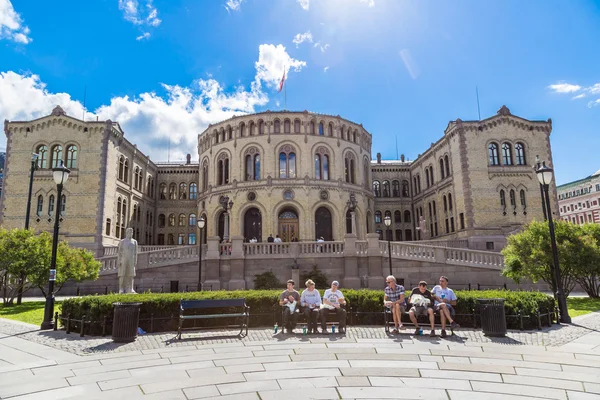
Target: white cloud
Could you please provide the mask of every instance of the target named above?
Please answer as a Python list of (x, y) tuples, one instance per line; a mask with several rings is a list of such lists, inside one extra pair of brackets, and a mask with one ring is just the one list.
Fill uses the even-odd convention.
[(600, 106), (600, 99), (596, 99), (596, 100), (588, 102), (588, 107), (590, 108), (596, 106)]
[[(156, 161), (167, 160), (167, 143), (170, 142), (172, 160), (184, 160), (187, 153), (195, 155), (197, 142), (197, 135), (213, 124), (237, 115), (256, 112), (258, 108), (267, 104), (270, 99), (263, 86), (270, 87), (275, 86), (281, 78), (284, 66), (288, 73), (291, 68), (298, 72), (307, 64), (303, 61), (295, 60), (289, 56), (282, 45), (262, 44), (259, 48), (258, 60), (255, 64), (256, 74), (249, 87), (238, 86), (226, 91), (223, 85), (211, 78), (197, 80), (188, 87), (175, 85), (161, 84), (161, 94), (154, 92), (144, 92), (134, 97), (124, 96), (112, 97), (109, 102), (86, 114), (87, 120), (96, 120), (96, 116), (101, 120), (109, 119), (119, 122), (128, 139)], [(28, 120), (48, 115), (56, 105), (60, 105), (68, 115), (81, 119), (84, 111), (83, 105), (66, 93), (50, 93), (38, 75), (9, 72), (0, 73), (0, 120)], [(5, 146), (5, 139), (3, 134), (0, 138), (0, 147)]]
[(597, 83), (589, 87), (585, 88), (585, 92), (586, 91), (593, 95), (598, 94), (600, 94), (600, 83)]
[(10, 0), (0, 0), (0, 39), (5, 39), (12, 40), (18, 43), (27, 44), (33, 40), (28, 36), (30, 32), (28, 27), (24, 25), (21, 17), (14, 9)]
[(305, 41), (312, 43), (313, 41), (313, 37), (310, 31), (300, 34), (296, 34), (293, 40), (292, 40), (294, 44), (296, 44), (297, 49), (299, 45)]
[(565, 83), (556, 83), (558, 84), (549, 85), (548, 88), (558, 93), (571, 93), (579, 91), (581, 87), (582, 86)]
[(367, 3), (368, 5), (368, 7), (374, 7), (375, 5), (375, 4), (374, 0), (360, 0), (361, 3)]
[(309, 9), (309, 4), (310, 0), (297, 0), (297, 3), (306, 11), (310, 10)]
[(584, 98), (587, 95), (583, 93), (578, 95), (577, 95), (572, 98), (573, 100), (578, 99)]
[(326, 71), (331, 67), (327, 66), (325, 67), (324, 68), (324, 72), (328, 72)]
[(150, 33), (148, 32), (144, 32), (143, 34), (137, 37), (136, 38), (137, 41), (143, 40), (144, 39), (148, 39), (150, 37)]
[(318, 42), (314, 44), (315, 49), (316, 48), (318, 48), (324, 53), (330, 45), (329, 44), (325, 44), (324, 46), (319, 43), (321, 42)]
[[(124, 19), (142, 28), (156, 27), (161, 24), (162, 20), (158, 18), (158, 10), (153, 5), (152, 0), (146, 0), (145, 5), (141, 6), (138, 0), (118, 0), (118, 7), (123, 13)], [(149, 38), (150, 34), (146, 31), (140, 36), (136, 37), (136, 40), (140, 40), (145, 38)]]
[(257, 71), (256, 78), (258, 80), (264, 82), (269, 86), (273, 86), (278, 85), (283, 75), (284, 67), (287, 78), (289, 75), (289, 71), (292, 67), (297, 72), (301, 71), (302, 67), (306, 67), (306, 62), (291, 58), (286, 51), (284, 46), (280, 44), (276, 46), (271, 44), (261, 44), (259, 47), (259, 58), (255, 65)]
[(226, 3), (225, 7), (229, 13), (229, 11), (240, 11), (241, 7), (241, 5), (244, 0), (227, 0)]

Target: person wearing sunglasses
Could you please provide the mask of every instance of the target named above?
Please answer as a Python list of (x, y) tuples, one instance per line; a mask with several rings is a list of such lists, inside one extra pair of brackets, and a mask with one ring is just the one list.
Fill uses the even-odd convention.
[(387, 287), (384, 290), (384, 302), (385, 306), (391, 309), (392, 314), (395, 327), (392, 333), (396, 334), (399, 333), (399, 329), (404, 329), (401, 320), (401, 316), (405, 309), (405, 290), (402, 285), (398, 285), (395, 277), (391, 275), (386, 278)]

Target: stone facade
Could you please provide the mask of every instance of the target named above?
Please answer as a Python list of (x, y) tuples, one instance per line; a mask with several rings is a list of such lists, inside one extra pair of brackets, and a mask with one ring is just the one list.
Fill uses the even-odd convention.
[[(269, 234), (280, 235), (284, 241), (314, 241), (322, 236), (325, 241), (343, 241), (346, 234), (352, 232), (362, 241), (371, 233), (383, 234), (385, 215), (392, 217), (391, 240), (466, 240), (470, 248), (499, 250), (505, 244), (505, 236), (535, 218), (542, 219), (538, 183), (531, 165), (536, 154), (552, 166), (550, 143), (551, 121), (530, 121), (513, 115), (503, 106), (495, 116), (479, 121), (451, 120), (441, 138), (413, 161), (371, 159), (371, 134), (360, 124), (335, 116), (303, 112), (267, 112), (235, 117), (209, 127), (198, 136), (199, 163), (192, 163), (189, 155), (186, 163), (154, 163), (126, 139), (117, 122), (81, 121), (66, 115), (58, 106), (51, 115), (32, 121), (5, 121), (4, 129), (7, 136), (7, 156), (0, 222), (6, 228), (23, 227), (31, 152), (45, 151), (45, 164), (35, 173), (31, 227), (38, 231), (52, 229), (52, 215), (48, 215), (50, 199), (56, 190), (51, 170), (53, 160), (59, 158), (71, 165), (71, 177), (64, 187), (66, 205), (60, 235), (73, 244), (95, 250), (101, 256), (104, 247), (116, 245), (129, 225), (134, 229), (134, 235), (141, 245), (195, 244), (198, 240), (197, 215), (206, 219), (202, 243), (209, 238), (266, 241)], [(222, 201), (226, 196), (232, 203), (225, 214)], [(62, 146), (62, 153), (54, 155), (55, 146)], [(72, 159), (73, 145), (76, 150), (76, 161)], [(556, 199), (556, 188), (552, 186), (552, 197)]]
[(578, 224), (591, 223), (600, 223), (600, 169), (590, 176), (579, 180), (558, 186), (558, 199), (560, 218), (566, 221)]

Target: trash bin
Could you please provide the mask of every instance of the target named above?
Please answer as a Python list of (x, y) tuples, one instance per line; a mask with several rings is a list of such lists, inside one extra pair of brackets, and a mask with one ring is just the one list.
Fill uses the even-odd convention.
[(112, 340), (119, 343), (132, 342), (136, 340), (139, 321), (140, 305), (143, 303), (113, 303), (114, 309), (114, 314), (112, 330)]
[(170, 281), (170, 291), (171, 293), (175, 293), (179, 292), (179, 288), (178, 287), (179, 285), (179, 281), (177, 280), (173, 281)]
[(478, 299), (480, 311), (480, 316), (483, 333), (487, 336), (505, 336), (507, 332), (504, 304), (504, 299)]

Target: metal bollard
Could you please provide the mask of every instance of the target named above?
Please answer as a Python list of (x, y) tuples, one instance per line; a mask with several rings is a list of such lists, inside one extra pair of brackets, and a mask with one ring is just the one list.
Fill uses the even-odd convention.
[(83, 314), (81, 320), (81, 328), (80, 337), (84, 337), (85, 320), (86, 317), (85, 314)]
[(57, 331), (58, 323), (58, 312), (55, 312), (54, 319), (55, 323), (54, 324), (54, 331)]

